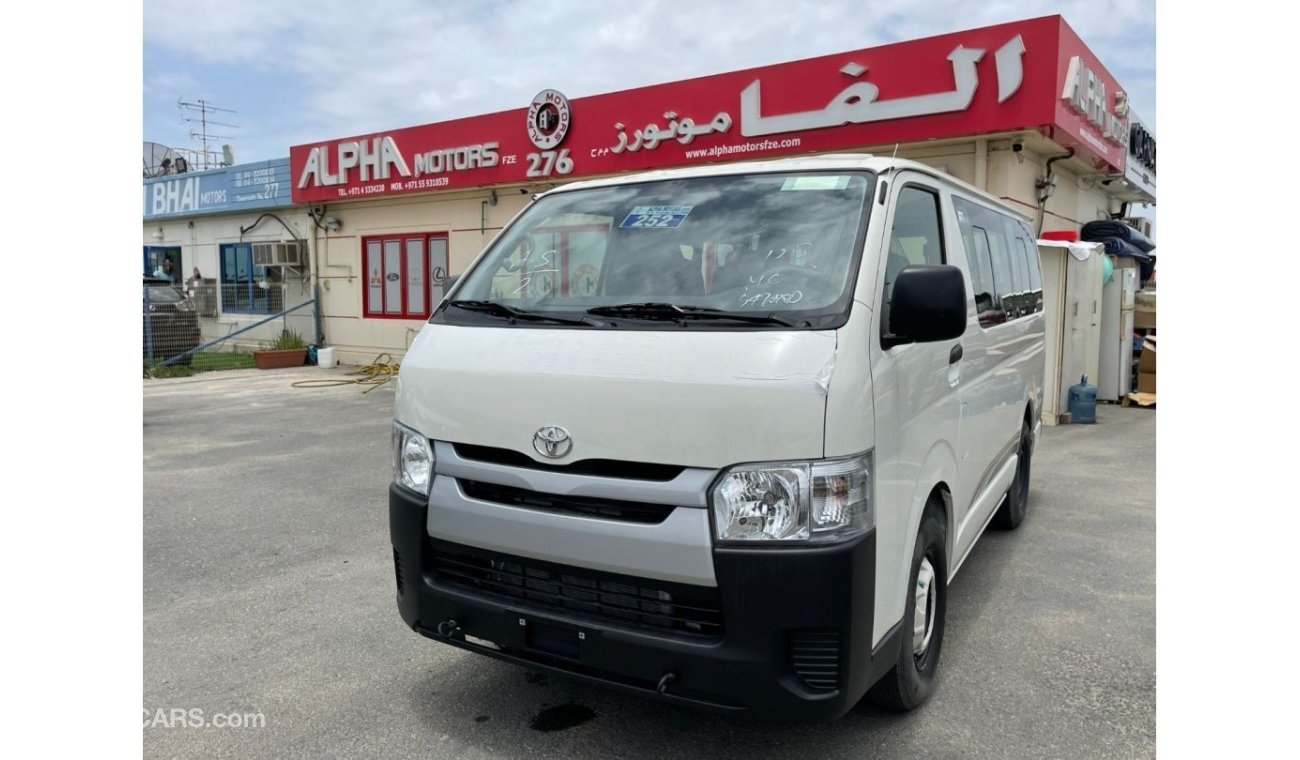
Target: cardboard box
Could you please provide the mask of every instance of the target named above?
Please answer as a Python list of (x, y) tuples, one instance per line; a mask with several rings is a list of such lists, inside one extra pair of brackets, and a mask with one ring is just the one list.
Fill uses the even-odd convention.
[(1139, 371), (1138, 377), (1137, 392), (1147, 394), (1156, 394), (1156, 374), (1153, 372), (1143, 372)]
[(1138, 369), (1139, 373), (1149, 373), (1154, 374), (1156, 371), (1156, 360), (1157, 340), (1156, 336), (1148, 336), (1144, 338), (1142, 350), (1139, 359)]
[(1139, 291), (1135, 293), (1134, 304), (1134, 327), (1138, 329), (1157, 329), (1156, 322), (1156, 295), (1154, 290), (1148, 291)]

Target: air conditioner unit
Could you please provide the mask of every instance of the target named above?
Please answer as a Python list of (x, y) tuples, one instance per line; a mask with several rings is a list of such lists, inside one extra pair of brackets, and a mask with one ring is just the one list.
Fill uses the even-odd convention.
[(253, 243), (252, 248), (253, 262), (254, 266), (301, 266), (302, 260), (302, 247), (298, 241), (283, 243)]
[(1132, 217), (1121, 219), (1124, 223), (1140, 232), (1146, 237), (1150, 238), (1152, 234), (1151, 227), (1151, 222), (1149, 218), (1141, 217)]

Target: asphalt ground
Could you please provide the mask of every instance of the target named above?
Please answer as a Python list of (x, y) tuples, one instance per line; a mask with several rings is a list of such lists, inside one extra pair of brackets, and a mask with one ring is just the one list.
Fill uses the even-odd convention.
[[(273, 371), (243, 370), (144, 382), (144, 750), (147, 757), (731, 757), (1134, 758), (1155, 755), (1155, 410), (1102, 405), (1097, 424), (1047, 428), (1035, 454), (1029, 516), (1016, 532), (986, 532), (952, 584), (938, 688), (926, 706), (904, 715), (862, 705), (836, 723), (774, 726), (684, 709), (523, 669), (428, 640), (407, 629), (397, 614), (387, 516), (393, 385), (295, 389), (294, 380), (349, 377), (346, 369), (305, 368)], [(211, 723), (245, 720), (250, 727), (216, 727)]]

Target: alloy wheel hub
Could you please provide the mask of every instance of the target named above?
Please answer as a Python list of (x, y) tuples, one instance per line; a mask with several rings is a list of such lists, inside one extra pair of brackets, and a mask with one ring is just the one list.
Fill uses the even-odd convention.
[(923, 558), (917, 574), (917, 582), (914, 594), (913, 654), (920, 658), (926, 651), (933, 634), (934, 620), (937, 603), (937, 590), (935, 586), (935, 572), (928, 558)]

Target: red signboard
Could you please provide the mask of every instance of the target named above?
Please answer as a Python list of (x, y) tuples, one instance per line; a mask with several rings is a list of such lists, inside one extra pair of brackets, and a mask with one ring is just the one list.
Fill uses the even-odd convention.
[(1066, 23), (1061, 19), (1057, 67), (1059, 88), (1056, 94), (1056, 111), (1051, 122), (1054, 126), (1049, 136), (1062, 145), (1075, 148), (1077, 155), (1090, 156), (1096, 169), (1122, 174), (1125, 168), (1130, 136), (1129, 113), (1127, 95), (1098, 59)]
[[(294, 202), (329, 201), (576, 177), (664, 167), (768, 157), (1027, 129), (1051, 130), (1061, 120), (1064, 54), (1082, 55), (1093, 78), (1100, 77), (1111, 94), (1119, 89), (1058, 15), (855, 51), (570, 100), (548, 89), (519, 109), (290, 148)], [(1122, 172), (1125, 149), (1112, 145), (1099, 160)], [(1065, 125), (1071, 136), (1080, 129), (1075, 115)]]

